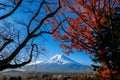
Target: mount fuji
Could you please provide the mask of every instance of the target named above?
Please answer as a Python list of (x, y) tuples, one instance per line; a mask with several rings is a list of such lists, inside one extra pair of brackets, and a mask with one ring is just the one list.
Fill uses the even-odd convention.
[(37, 62), (34, 66), (34, 64), (27, 65), (25, 68), (25, 70), (33, 71), (36, 70), (38, 72), (90, 72), (92, 68), (91, 67), (87, 65), (83, 65), (77, 62), (76, 62), (73, 60), (65, 56), (65, 55), (58, 54), (54, 56), (48, 60), (44, 61)]

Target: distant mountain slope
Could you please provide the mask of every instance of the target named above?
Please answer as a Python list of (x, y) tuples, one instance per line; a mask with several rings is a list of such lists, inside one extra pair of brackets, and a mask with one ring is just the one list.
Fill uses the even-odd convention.
[(63, 55), (58, 54), (54, 56), (50, 59), (45, 61), (42, 61), (38, 63), (35, 65), (29, 65), (24, 68), (28, 71), (29, 69), (29, 71), (33, 71), (36, 70), (38, 72), (86, 72), (91, 71), (91, 67), (86, 65), (83, 65), (79, 63), (74, 61), (67, 57)]

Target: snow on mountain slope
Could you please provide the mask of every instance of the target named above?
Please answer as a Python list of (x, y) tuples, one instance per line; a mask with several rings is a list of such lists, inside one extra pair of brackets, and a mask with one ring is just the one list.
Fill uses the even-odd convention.
[(43, 62), (46, 63), (50, 63), (63, 64), (68, 64), (72, 63), (76, 64), (74, 63), (78, 64), (78, 63), (74, 61), (63, 55), (58, 54), (56, 55), (47, 61)]
[(77, 72), (90, 71), (91, 69), (91, 67), (86, 65), (83, 65), (74, 61), (67, 57), (63, 55), (58, 54), (56, 55), (50, 59), (45, 61), (42, 61), (38, 63), (35, 64), (37, 65), (29, 65), (26, 67), (26, 71), (28, 68), (31, 72), (31, 70), (35, 70), (39, 72)]

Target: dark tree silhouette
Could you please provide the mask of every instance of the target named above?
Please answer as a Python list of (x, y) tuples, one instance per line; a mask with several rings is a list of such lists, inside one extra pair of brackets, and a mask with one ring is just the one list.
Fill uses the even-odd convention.
[[(54, 32), (57, 28), (53, 30), (53, 32), (51, 32), (49, 31), (51, 27), (50, 24), (46, 23), (48, 19), (49, 20), (52, 20), (56, 15), (60, 8), (60, 1), (58, 0), (55, 1), (51, 0), (4, 0), (0, 2), (0, 71), (10, 68), (15, 68), (23, 66), (29, 63), (36, 54), (37, 57), (37, 53), (40, 53), (40, 50), (45, 50), (43, 49), (42, 49), (43, 45), (41, 45), (41, 38), (43, 34), (50, 34), (54, 33)], [(58, 25), (54, 25), (58, 27), (60, 26)], [(37, 42), (38, 41), (39, 41), (39, 45)], [(37, 49), (40, 47), (41, 49)], [(37, 41), (35, 40), (37, 39)]]
[[(62, 13), (61, 11), (61, 14), (67, 21), (60, 26), (62, 27), (53, 34), (54, 39), (61, 42), (60, 45), (60, 46), (67, 55), (75, 50), (78, 51), (86, 51), (86, 53), (88, 53), (92, 55), (92, 57), (93, 61), (100, 64), (100, 67), (98, 64), (97, 66), (93, 65), (94, 67), (98, 69), (100, 68), (101, 72), (100, 73), (103, 78), (109, 78), (109, 80), (115, 80), (119, 79), (120, 73), (120, 64), (119, 66), (120, 60), (119, 62), (120, 54), (120, 26), (120, 0), (68, 0), (70, 1), (65, 0), (61, 0), (63, 9), (64, 7), (64, 12)], [(57, 22), (59, 23), (59, 19)], [(69, 13), (71, 14), (66, 14)]]

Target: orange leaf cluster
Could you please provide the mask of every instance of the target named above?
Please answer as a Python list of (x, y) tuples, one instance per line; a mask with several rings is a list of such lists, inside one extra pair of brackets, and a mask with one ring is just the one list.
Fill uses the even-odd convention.
[[(76, 15), (74, 19), (74, 17), (69, 19), (69, 18), (67, 19), (69, 24), (70, 25), (66, 28), (66, 32), (68, 32), (64, 34), (66, 35), (63, 35), (61, 39), (63, 39), (65, 42), (68, 38), (67, 36), (69, 36), (69, 43), (70, 41), (72, 45), (73, 44), (76, 44), (72, 47), (74, 48), (78, 51), (79, 51), (78, 46), (79, 44), (79, 48), (81, 47), (85, 49), (89, 53), (93, 52), (93, 49), (92, 49), (96, 44), (96, 39), (97, 39), (95, 35), (96, 35), (101, 32), (101, 25), (107, 26), (111, 25), (109, 23), (111, 22), (107, 22), (108, 20), (107, 21), (108, 16), (112, 15), (114, 12), (114, 8), (117, 6), (113, 6), (113, 4), (117, 5), (120, 1), (116, 1), (114, 0), (109, 2), (109, 0), (73, 0), (65, 1), (67, 0), (62, 0), (63, 2), (62, 4), (67, 11), (70, 12), (72, 11), (73, 12), (68, 14), (74, 14)], [(106, 53), (109, 51), (105, 50), (100, 51), (100, 50), (97, 52), (102, 53)], [(99, 44), (98, 42), (97, 45)], [(70, 45), (68, 45), (70, 46), (72, 46)], [(75, 46), (76, 45), (76, 48)]]
[[(94, 61), (100, 63), (103, 69), (103, 70), (101, 73), (102, 76), (107, 79), (108, 78), (112, 75), (110, 74), (115, 74), (117, 70), (119, 67), (118, 65), (119, 61), (117, 60), (114, 61), (114, 60), (110, 58), (116, 58), (118, 54), (120, 50), (118, 49), (120, 40), (118, 39), (119, 37), (119, 28), (118, 28), (120, 23), (119, 22), (120, 19), (116, 18), (116, 13), (118, 16), (120, 12), (119, 10), (117, 14), (117, 8), (120, 8), (120, 0), (62, 0), (61, 3), (63, 10), (61, 10), (62, 15), (60, 19), (65, 19), (66, 21), (66, 22), (62, 24), (62, 26), (59, 31), (62, 33), (55, 33), (53, 37), (57, 39), (58, 41), (62, 41), (62, 43), (60, 46), (66, 54), (68, 54), (72, 52), (74, 50), (78, 51), (82, 51), (84, 50), (87, 52), (85, 53), (92, 54), (93, 52), (94, 60)], [(117, 62), (117, 66), (116, 68), (116, 64)], [(59, 39), (56, 38), (60, 37), (59, 38)], [(117, 45), (118, 47), (118, 48), (116, 47)], [(109, 68), (107, 67), (110, 66)], [(113, 69), (114, 66), (114, 71)], [(59, 23), (59, 20), (58, 21)], [(115, 43), (117, 44), (114, 44)], [(116, 55), (113, 55), (114, 54)]]
[(113, 74), (117, 73), (117, 72), (111, 69), (105, 68), (107, 69), (103, 69), (105, 70), (101, 72), (102, 77), (105, 79), (109, 79), (111, 76), (109, 75)]

